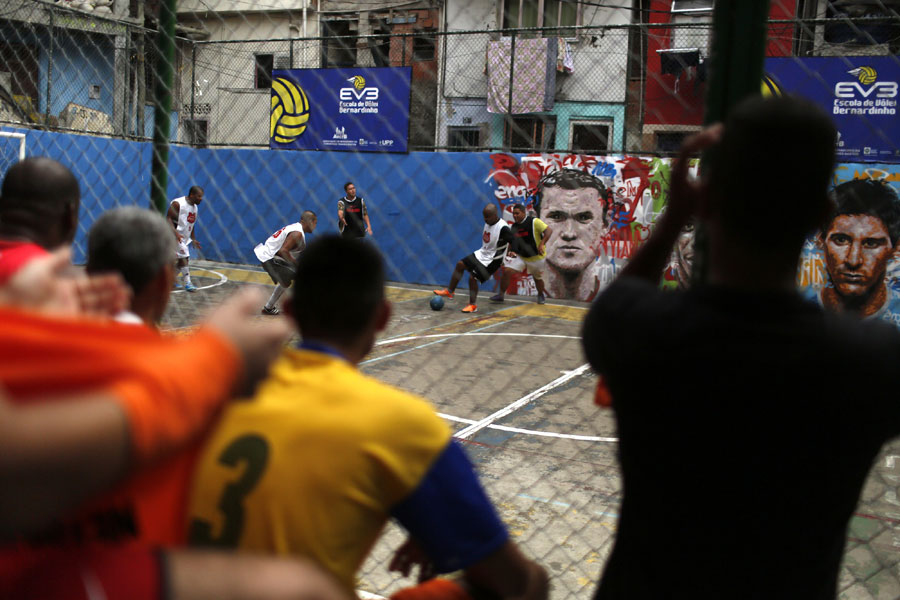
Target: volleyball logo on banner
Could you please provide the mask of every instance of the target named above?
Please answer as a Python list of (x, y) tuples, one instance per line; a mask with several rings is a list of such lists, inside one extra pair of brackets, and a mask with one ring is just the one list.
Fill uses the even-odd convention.
[(412, 67), (353, 67), (348, 68), (296, 69), (273, 69), (272, 100), (269, 146), (273, 149), (308, 150), (332, 150), (354, 152), (404, 153), (408, 151), (409, 115)]
[(762, 79), (761, 88), (761, 95), (766, 98), (771, 97), (779, 97), (783, 95), (780, 87), (776, 81), (769, 75), (765, 74)]
[(365, 78), (359, 75), (355, 75), (357, 76), (352, 77), (347, 80), (352, 83), (354, 88), (358, 90), (363, 90), (366, 86), (366, 82)]
[(859, 81), (864, 85), (870, 85), (876, 82), (877, 78), (877, 72), (872, 68), (868, 66), (858, 67), (847, 72), (850, 74), (856, 76)]
[(270, 138), (279, 143), (291, 143), (301, 136), (306, 130), (310, 115), (310, 108), (307, 96), (303, 89), (294, 82), (286, 78), (279, 77), (272, 80), (270, 124)]

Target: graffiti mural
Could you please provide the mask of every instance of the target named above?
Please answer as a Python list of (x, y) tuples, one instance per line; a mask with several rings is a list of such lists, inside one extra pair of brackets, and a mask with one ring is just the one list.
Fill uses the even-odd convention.
[[(546, 284), (550, 297), (589, 301), (605, 288), (647, 237), (667, 203), (671, 159), (628, 155), (602, 156), (567, 154), (493, 154), (491, 168), (483, 182), (503, 211), (503, 219), (512, 224), (512, 205), (520, 203), (547, 223), (553, 232), (547, 245)], [(803, 248), (797, 282), (805, 296), (830, 310), (854, 312), (864, 318), (882, 318), (900, 326), (900, 250), (900, 165), (873, 163), (841, 163), (835, 168), (834, 195), (840, 209), (826, 231), (811, 236)], [(688, 286), (693, 258), (693, 226), (687, 226), (678, 239), (662, 282), (663, 287), (674, 289)], [(516, 274), (505, 292), (522, 295), (536, 295), (536, 287), (530, 276)], [(696, 174), (698, 160), (692, 161), (691, 170)]]
[(853, 313), (863, 318), (876, 318), (886, 320), (900, 327), (900, 255), (897, 251), (900, 229), (900, 165), (848, 163), (838, 165), (835, 172), (833, 193), (836, 209), (825, 228), (808, 239), (804, 247), (797, 282), (806, 296), (828, 310)]
[[(671, 160), (666, 158), (621, 155), (601, 156), (570, 154), (538, 154), (518, 155), (492, 154), (492, 165), (484, 183), (492, 189), (493, 199), (500, 205), (505, 221), (512, 222), (512, 205), (520, 203), (544, 221), (553, 231), (548, 242), (545, 274), (548, 293), (551, 297), (589, 301), (610, 283), (635, 250), (648, 236), (654, 224), (666, 206)], [(692, 256), (691, 244), (685, 244), (682, 256), (673, 256), (666, 280), (677, 286), (679, 273), (685, 273), (684, 261)], [(513, 278), (508, 293), (524, 295), (536, 295), (533, 279), (525, 275)], [(695, 159), (690, 168), (696, 173), (697, 163)]]

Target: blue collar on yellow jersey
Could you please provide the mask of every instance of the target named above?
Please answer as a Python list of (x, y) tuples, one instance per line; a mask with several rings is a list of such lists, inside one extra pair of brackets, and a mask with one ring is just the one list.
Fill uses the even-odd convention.
[(338, 350), (332, 346), (324, 343), (312, 340), (304, 340), (297, 344), (298, 349), (318, 352), (331, 355), (344, 360), (347, 360), (345, 356)]

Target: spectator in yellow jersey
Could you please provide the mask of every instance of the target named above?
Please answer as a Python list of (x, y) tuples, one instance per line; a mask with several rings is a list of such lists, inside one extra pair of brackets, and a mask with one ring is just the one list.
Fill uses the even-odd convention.
[(356, 574), (390, 517), (399, 521), (439, 573), (463, 570), (469, 583), (505, 598), (546, 599), (547, 583), (545, 570), (525, 557), (512, 541), (481, 486), (462, 447), (452, 439), (450, 430), (425, 400), (361, 374), (356, 367), (372, 348), (377, 333), (385, 327), (392, 311), (384, 293), (384, 267), (378, 252), (367, 244), (330, 235), (311, 243), (298, 262), (291, 309), (304, 342), (285, 351), (252, 401), (232, 404), (204, 449), (196, 470), (189, 505), (189, 540), (194, 544), (303, 555), (318, 561), (352, 592)]

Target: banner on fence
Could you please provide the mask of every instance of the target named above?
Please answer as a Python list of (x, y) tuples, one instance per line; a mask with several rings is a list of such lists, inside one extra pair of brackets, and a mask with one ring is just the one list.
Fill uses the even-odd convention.
[(763, 84), (772, 93), (792, 93), (808, 98), (823, 107), (832, 117), (838, 129), (837, 158), (843, 161), (861, 160), (900, 162), (898, 103), (900, 97), (900, 66), (894, 57), (859, 56), (852, 57), (768, 58), (765, 63), (766, 77)]
[(361, 152), (407, 152), (411, 77), (411, 67), (394, 68), (357, 68), (273, 70), (272, 77), (270, 128), (270, 148), (277, 149), (332, 150)]

